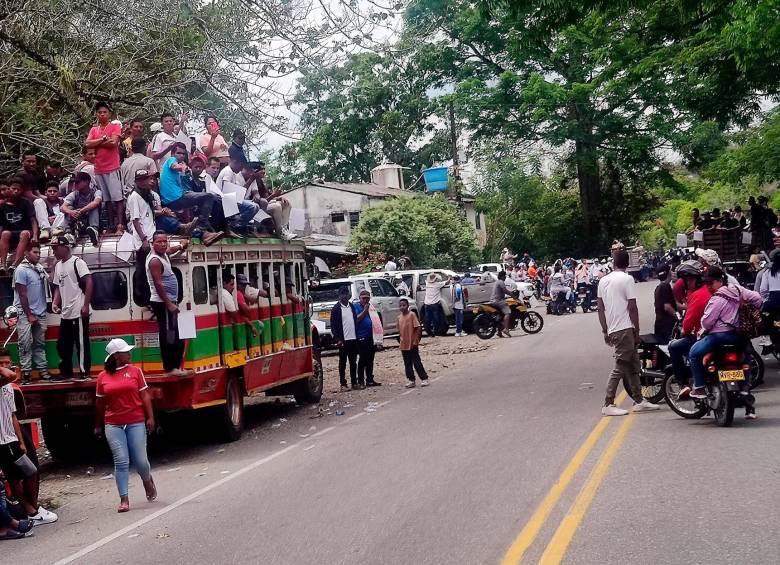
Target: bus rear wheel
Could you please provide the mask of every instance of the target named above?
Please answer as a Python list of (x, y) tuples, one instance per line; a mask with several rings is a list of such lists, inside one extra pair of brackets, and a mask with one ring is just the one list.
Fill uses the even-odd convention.
[(229, 375), (226, 387), (226, 402), (223, 406), (221, 412), (221, 434), (224, 441), (231, 442), (238, 440), (242, 434), (244, 423), (244, 415), (243, 394), (240, 379), (236, 374)]
[(96, 449), (97, 445), (93, 434), (94, 426), (94, 418), (88, 416), (84, 417), (74, 416), (67, 417), (45, 416), (40, 419), (44, 442), (51, 455), (55, 460), (64, 461), (71, 461), (91, 455)]
[(299, 381), (294, 393), (295, 400), (299, 404), (314, 404), (319, 402), (321, 398), (323, 390), (323, 371), (320, 348), (314, 347), (312, 353), (312, 375), (304, 380)]

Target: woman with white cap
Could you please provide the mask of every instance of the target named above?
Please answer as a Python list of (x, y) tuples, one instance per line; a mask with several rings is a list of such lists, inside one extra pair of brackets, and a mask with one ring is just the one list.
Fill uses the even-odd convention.
[(110, 341), (106, 348), (105, 369), (98, 377), (96, 391), (95, 435), (100, 438), (104, 432), (113, 456), (115, 467), (115, 478), (120, 497), (118, 512), (127, 512), (129, 508), (128, 490), (129, 476), (129, 467), (131, 462), (142, 479), (148, 501), (156, 500), (157, 494), (146, 451), (146, 435), (153, 432), (156, 428), (150, 393), (142, 371), (137, 367), (130, 364), (130, 351), (135, 347), (116, 337)]

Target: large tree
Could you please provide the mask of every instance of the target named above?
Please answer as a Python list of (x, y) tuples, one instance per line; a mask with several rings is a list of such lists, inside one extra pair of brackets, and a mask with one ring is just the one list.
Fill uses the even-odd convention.
[[(623, 185), (645, 186), (659, 169), (659, 149), (670, 145), (702, 118), (712, 118), (723, 124), (735, 118), (745, 121), (756, 113), (758, 96), (775, 90), (779, 65), (766, 52), (776, 55), (779, 47), (761, 40), (765, 53), (745, 39), (763, 32), (778, 36), (777, 0), (689, 2), (684, 0), (658, 0), (654, 2), (573, 0), (564, 2), (540, 0), (523, 1), (415, 0), (407, 10), (408, 36), (417, 38), (419, 47), (442, 73), (442, 79), (456, 83), (459, 104), (476, 136), (486, 138), (500, 134), (526, 144), (543, 144), (561, 151), (577, 181), (587, 240), (593, 245), (607, 238), (602, 220), (609, 212), (602, 203), (605, 187), (620, 191)], [(763, 12), (765, 21), (752, 20)]]

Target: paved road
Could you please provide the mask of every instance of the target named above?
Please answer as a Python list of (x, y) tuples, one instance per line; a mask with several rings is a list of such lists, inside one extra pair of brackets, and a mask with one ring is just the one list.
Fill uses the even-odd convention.
[[(669, 410), (614, 419), (600, 417), (604, 383), (611, 366), (610, 352), (602, 342), (595, 314), (547, 318), (542, 334), (495, 341), (480, 370), (455, 368), (428, 387), (397, 396), (373, 410), (346, 417), (304, 418), (281, 440), (261, 432), (230, 446), (188, 447), (167, 458), (157, 454), (155, 464), (160, 500), (153, 504), (137, 501), (129, 514), (115, 515), (113, 485), (105, 482), (61, 508), (61, 522), (38, 529), (35, 539), (2, 544), (3, 563), (154, 564), (426, 564), (593, 563), (690, 564), (778, 563), (779, 559), (780, 395), (777, 389), (777, 364), (768, 361), (768, 385), (756, 398), (760, 419), (749, 423), (739, 418), (732, 429), (718, 429), (711, 420), (683, 421)], [(652, 283), (639, 286), (645, 328), (650, 326)], [(134, 477), (130, 493), (141, 494), (140, 482)]]

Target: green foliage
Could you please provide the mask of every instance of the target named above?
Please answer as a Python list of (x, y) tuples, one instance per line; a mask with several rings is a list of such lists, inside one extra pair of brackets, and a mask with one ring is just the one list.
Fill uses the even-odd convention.
[(362, 253), (368, 250), (381, 249), (384, 253), (397, 256), (408, 255), (414, 264), (423, 267), (467, 268), (475, 263), (478, 257), (475, 231), (456, 207), (440, 196), (415, 196), (410, 198), (398, 198), (369, 208), (362, 212), (359, 224), (352, 232), (349, 243), (350, 248)]

